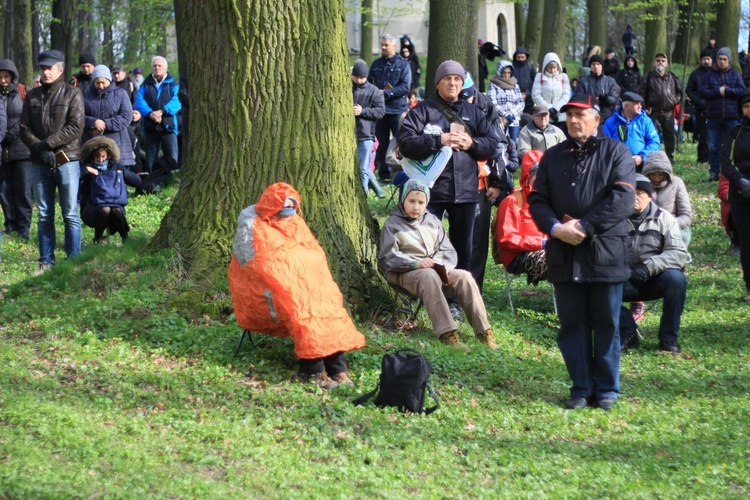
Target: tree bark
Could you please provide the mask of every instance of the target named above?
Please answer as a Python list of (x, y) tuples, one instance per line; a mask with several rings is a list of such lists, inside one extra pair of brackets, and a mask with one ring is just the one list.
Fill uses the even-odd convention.
[[(530, 54), (532, 60), (541, 62), (543, 58), (544, 54), (539, 52), (542, 35), (542, 29), (545, 9), (544, 0), (529, 0), (529, 6), (528, 17), (526, 22), (524, 46)], [(564, 54), (558, 54), (563, 60)]]
[(367, 64), (369, 66), (373, 60), (373, 13), (373, 0), (362, 0), (361, 5), (360, 30), (360, 56)]
[[(522, 46), (526, 43), (527, 17), (524, 7), (528, 5), (531, 2), (525, 2), (519, 1), (514, 3), (514, 13), (516, 33), (516, 38), (515, 42), (516, 46)], [(503, 47), (506, 51), (509, 47)], [(498, 39), (498, 45), (500, 45), (500, 41)]]
[(429, 29), (427, 73), (424, 82), (428, 97), (434, 93), (434, 76), (438, 66), (445, 60), (454, 60), (458, 62), (473, 75), (477, 76), (478, 61), (477, 45), (479, 0), (466, 0), (460, 3), (453, 0), (430, 0)]
[(4, 4), (4, 16), (3, 53), (3, 57), (9, 59), (13, 59), (13, 11), (14, 4), (13, 0), (5, 0)]
[[(690, 0), (686, 3), (681, 3), (678, 5), (679, 11), (678, 31), (673, 54), (673, 62), (692, 66), (698, 61), (700, 52), (705, 45), (709, 29), (709, 25), (706, 14), (707, 14), (710, 6), (708, 2), (697, 0)], [(686, 47), (688, 50), (688, 59), (685, 60)], [(691, 8), (693, 12), (692, 17), (692, 21), (689, 19)], [(690, 30), (687, 29), (690, 23)]]
[(543, 55), (549, 52), (555, 52), (563, 61), (566, 53), (565, 46), (565, 22), (560, 20), (566, 19), (566, 14), (567, 0), (547, 0), (545, 4), (542, 28), (542, 35), (539, 54)]
[(654, 5), (649, 11), (649, 17), (645, 24), (645, 47), (643, 56), (644, 66), (644, 70), (647, 70), (656, 53), (662, 52), (667, 55), (668, 60), (672, 61), (667, 38), (667, 19), (668, 5), (667, 1), (662, 0), (659, 4)]
[(14, 0), (14, 41), (13, 45), (14, 61), (19, 72), (18, 81), (28, 84), (33, 82), (33, 69), (31, 31), (31, 4), (26, 0)]
[(75, 53), (75, 48), (73, 44), (73, 0), (54, 0), (52, 6), (52, 15), (54, 19), (50, 26), (51, 48), (62, 51), (66, 55), (65, 78), (69, 78), (72, 73), (71, 68), (75, 69), (78, 57)]
[(739, 35), (739, 27), (741, 16), (741, 4), (740, 0), (718, 0), (715, 7), (716, 13), (716, 19), (721, 21), (716, 24), (722, 27), (715, 33), (717, 46), (720, 47), (729, 47), (732, 52), (731, 62), (734, 69), (742, 72), (738, 62), (737, 50)]
[[(376, 226), (369, 212), (356, 168), (354, 126), (343, 14), (343, 3), (338, 0), (299, 0), (280, 10), (275, 0), (204, 0), (200, 9), (191, 8), (192, 2), (177, 1), (186, 61), (180, 61), (190, 76), (191, 122), (202, 126), (193, 128), (188, 150), (190, 162), (182, 172), (181, 187), (149, 248), (175, 248), (191, 280), (200, 289), (214, 291), (225, 278), (239, 212), (255, 202), (267, 186), (277, 181), (288, 182), (301, 192), (303, 215), (327, 253), (332, 272), (348, 301), (362, 312), (374, 296), (386, 293), (385, 281), (377, 270)], [(210, 66), (221, 71), (204, 71)]]
[[(40, 21), (39, 4), (38, 0), (31, 0), (32, 17), (31, 24), (32, 54), (32, 58), (40, 52), (40, 45), (39, 41), (40, 35)], [(29, 81), (29, 86), (33, 83)]]
[(597, 45), (602, 47), (603, 52), (606, 47), (607, 40), (606, 31), (606, 15), (603, 0), (586, 0), (589, 31), (589, 45)]

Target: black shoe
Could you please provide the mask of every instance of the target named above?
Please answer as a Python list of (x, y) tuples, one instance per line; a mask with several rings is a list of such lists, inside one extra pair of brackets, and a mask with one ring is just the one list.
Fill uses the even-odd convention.
[(588, 406), (588, 402), (587, 398), (581, 397), (576, 397), (568, 400), (565, 404), (565, 410), (577, 410), (586, 408)]
[(676, 342), (660, 341), (659, 348), (660, 351), (675, 353), (681, 353), (680, 348), (677, 344)]
[(629, 349), (636, 348), (640, 345), (640, 341), (637, 330), (631, 333), (621, 336), (621, 352), (623, 353), (628, 351)]
[(719, 180), (719, 174), (714, 172), (711, 172), (709, 176), (704, 182), (715, 182)]
[(615, 398), (602, 398), (597, 401), (597, 403), (598, 407), (605, 411), (610, 411), (615, 402)]

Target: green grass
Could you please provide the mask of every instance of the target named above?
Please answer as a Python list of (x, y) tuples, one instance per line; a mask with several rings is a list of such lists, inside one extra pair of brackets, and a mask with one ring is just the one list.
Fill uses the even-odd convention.
[[(491, 352), (470, 338), (468, 327), (461, 326), (473, 353), (466, 355), (438, 345), (423, 313), (416, 330), (404, 334), (373, 325), (372, 318), (363, 318), (369, 346), (349, 356), (356, 387), (325, 392), (294, 382), (290, 341), (257, 335), (254, 346), (246, 342), (239, 357), (232, 357), (239, 334), (224, 283), (211, 301), (184, 299), (192, 283), (180, 278), (180, 263), (172, 252), (146, 253), (142, 250), (174, 196), (174, 187), (159, 196), (134, 198), (128, 209), (133, 238), (127, 245), (91, 246), (92, 232), (86, 229), (83, 255), (73, 261), (63, 261), (43, 276), (32, 277), (37, 246), (4, 237), (0, 279), (3, 301), (0, 311), (0, 497), (127, 497), (463, 497), (743, 497), (750, 494), (748, 438), (750, 387), (748, 305), (738, 302), (743, 293), (738, 260), (730, 256), (728, 240), (720, 226), (716, 184), (701, 183), (708, 170), (691, 162), (695, 148), (688, 144), (688, 154), (678, 154), (677, 174), (684, 178), (692, 194), (695, 212), (687, 307), (683, 319), (680, 357), (656, 352), (657, 314), (647, 314), (645, 342), (622, 361), (622, 397), (610, 413), (592, 409), (572, 413), (561, 409), (570, 383), (555, 343), (556, 323), (547, 283), (536, 289), (517, 278), (513, 283), (517, 316), (509, 313), (502, 274), (492, 265), (485, 286), (485, 299), (502, 348)], [(441, 408), (429, 417), (401, 414), (394, 410), (352, 406), (351, 400), (375, 386), (384, 349), (417, 347), (434, 363), (433, 383), (441, 398)], [(380, 221), (386, 216), (385, 201), (371, 198), (371, 208)]]

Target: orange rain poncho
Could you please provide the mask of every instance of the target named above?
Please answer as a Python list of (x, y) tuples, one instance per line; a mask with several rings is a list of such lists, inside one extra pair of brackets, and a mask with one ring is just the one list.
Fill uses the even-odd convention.
[[(266, 188), (256, 204), (246, 208), (240, 213), (228, 276), (237, 321), (241, 327), (248, 330), (282, 337), (291, 336), (294, 342), (296, 356), (301, 359), (314, 359), (365, 347), (365, 338), (357, 329), (343, 305), (343, 297), (329, 270), (326, 254), (296, 210), (300, 206), (301, 196), (290, 184), (277, 183)], [(286, 216), (279, 213), (285, 209), (294, 213)]]

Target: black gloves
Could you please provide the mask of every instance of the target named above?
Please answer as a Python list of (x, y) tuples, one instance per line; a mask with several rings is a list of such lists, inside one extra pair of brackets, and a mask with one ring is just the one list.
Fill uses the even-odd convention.
[(47, 151), (51, 151), (49, 147), (46, 142), (42, 141), (38, 141), (37, 143), (33, 144), (30, 149), (31, 155), (37, 158), (40, 158), (43, 152)]
[(50, 150), (46, 150), (40, 154), (39, 158), (41, 163), (45, 166), (50, 169), (54, 169), (56, 166), (56, 162), (55, 153)]
[(742, 196), (746, 199), (750, 199), (750, 180), (746, 179), (747, 178), (742, 178), (740, 181), (740, 187), (739, 191)]
[(598, 101), (601, 107), (609, 107), (608, 95), (601, 95), (599, 96), (598, 97)]
[(550, 121), (555, 122), (559, 121), (558, 120), (558, 114), (559, 114), (558, 110), (554, 108), (551, 108), (549, 109)]
[(55, 155), (48, 145), (45, 141), (40, 141), (32, 145), (30, 151), (32, 159), (51, 169), (53, 169), (56, 165)]
[(644, 284), (649, 279), (650, 275), (648, 268), (645, 264), (640, 264), (633, 269), (632, 268), (630, 280), (634, 282), (635, 284), (640, 285)]

